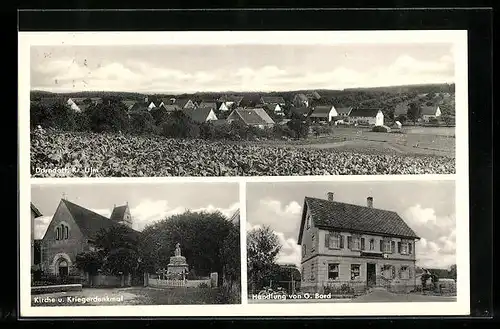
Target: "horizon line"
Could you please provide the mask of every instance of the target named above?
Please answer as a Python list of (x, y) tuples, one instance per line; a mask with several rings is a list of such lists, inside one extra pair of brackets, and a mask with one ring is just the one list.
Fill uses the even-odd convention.
[(422, 83), (416, 84), (394, 85), (387, 85), (367, 87), (366, 86), (343, 88), (344, 89), (328, 88), (297, 89), (284, 90), (280, 91), (276, 90), (271, 90), (267, 91), (259, 90), (237, 91), (233, 90), (207, 91), (185, 91), (181, 92), (165, 91), (151, 91), (147, 92), (119, 90), (89, 90), (67, 91), (52, 91), (40, 89), (30, 89), (30, 92), (44, 92), (58, 94), (62, 94), (81, 93), (85, 92), (90, 93), (96, 93), (98, 92), (103, 93), (107, 92), (114, 93), (130, 93), (150, 95), (153, 94), (162, 94), (173, 95), (192, 94), (215, 93), (284, 93), (304, 91), (346, 91), (360, 89), (369, 89), (392, 88), (415, 87), (422, 86), (445, 85), (454, 85), (456, 82), (441, 82), (439, 83)]

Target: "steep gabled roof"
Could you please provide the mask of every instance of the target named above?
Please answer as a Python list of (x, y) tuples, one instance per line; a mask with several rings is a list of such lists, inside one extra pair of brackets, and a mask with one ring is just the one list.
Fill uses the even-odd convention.
[[(243, 120), (243, 122), (249, 125), (266, 125), (270, 123), (265, 120), (263, 116), (254, 108), (239, 108), (234, 110), (232, 114), (235, 113)], [(265, 112), (262, 108), (261, 110)]]
[(254, 108), (254, 109), (259, 116), (268, 124), (274, 124), (274, 121), (263, 108)]
[(425, 107), (421, 107), (421, 112), (420, 110), (421, 115), (435, 115), (435, 114), (437, 110), (438, 106), (423, 106)]
[(163, 105), (157, 108), (161, 109), (165, 109), (168, 112), (173, 112), (178, 110), (182, 110), (179, 106), (174, 104), (174, 105), (161, 104)]
[(131, 111), (149, 111), (148, 104), (146, 103), (137, 102), (128, 110)]
[(283, 97), (269, 96), (263, 96), (262, 98), (261, 96), (261, 101), (265, 104), (270, 104), (274, 103), (281, 104), (285, 103), (285, 101)]
[(325, 106), (318, 106), (314, 107), (312, 114), (309, 116), (314, 117), (328, 117), (329, 114), (333, 107), (332, 105), (329, 105)]
[(43, 215), (42, 214), (32, 202), (30, 203), (31, 209), (34, 212), (35, 216), (35, 217), (39, 217)]
[[(64, 199), (62, 201), (65, 205), (72, 216), (75, 222), (78, 226), (83, 235), (90, 239), (94, 238), (96, 234), (102, 230), (102, 229), (107, 230), (111, 228), (122, 224), (117, 223), (99, 214)], [(138, 232), (134, 230), (130, 228), (131, 231)]]
[(217, 104), (214, 102), (201, 102), (199, 105), (200, 108), (210, 108), (215, 109), (217, 108)]
[(184, 106), (191, 100), (189, 99), (176, 99), (174, 103), (176, 105), (181, 106), (179, 107), (184, 108)]
[(301, 101), (307, 101), (309, 100), (306, 95), (302, 94), (296, 94), (294, 97), (294, 99), (299, 99)]
[(376, 117), (376, 116), (380, 110), (381, 109), (375, 108), (353, 108), (349, 114), (350, 117)]
[(352, 110), (352, 107), (344, 107), (340, 108), (336, 108), (338, 114), (341, 115), (348, 115), (351, 110)]
[(209, 115), (213, 110), (212, 108), (204, 107), (201, 107), (197, 108), (188, 108), (183, 110), (185, 114), (191, 118), (194, 122), (201, 123), (206, 122)]
[(305, 219), (306, 209), (308, 209), (315, 227), (326, 229), (362, 233), (368, 233), (385, 236), (391, 236), (414, 239), (420, 239), (415, 233), (396, 212), (374, 208), (309, 197), (305, 197), (300, 231), (298, 243), (301, 244), (302, 235)]

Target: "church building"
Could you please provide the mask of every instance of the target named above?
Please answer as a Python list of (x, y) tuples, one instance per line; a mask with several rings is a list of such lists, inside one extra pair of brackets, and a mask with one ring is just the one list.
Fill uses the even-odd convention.
[(57, 208), (41, 242), (41, 267), (44, 272), (62, 277), (70, 275), (79, 275), (80, 271), (75, 266), (76, 255), (82, 252), (95, 250), (94, 240), (98, 232), (120, 225), (124, 225), (134, 232), (138, 232), (132, 229), (132, 219), (128, 205), (114, 206), (111, 216), (108, 218), (62, 198)]

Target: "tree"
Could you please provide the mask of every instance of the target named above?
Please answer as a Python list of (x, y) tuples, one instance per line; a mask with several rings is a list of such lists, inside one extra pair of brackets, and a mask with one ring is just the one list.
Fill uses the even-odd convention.
[(223, 273), (222, 274), (223, 279), (227, 281), (229, 291), (231, 291), (232, 287), (235, 282), (240, 282), (241, 266), (240, 243), (240, 230), (239, 225), (233, 224), (227, 236), (225, 237), (224, 242), (221, 248), (221, 260)]
[(145, 112), (140, 111), (134, 112), (130, 114), (130, 131), (137, 133), (149, 133), (154, 132), (155, 121), (151, 113), (144, 111)]
[[(232, 224), (221, 212), (188, 212), (171, 216), (148, 226), (143, 230), (140, 238), (139, 251), (144, 267), (149, 271), (156, 271), (167, 266), (174, 252), (176, 244), (180, 242), (182, 255), (186, 257), (190, 269), (200, 275), (208, 275), (212, 272), (218, 272), (221, 280), (224, 266), (229, 270), (232, 257), (223, 251), (226, 239), (234, 229)], [(233, 239), (230, 243), (236, 243)]]
[(115, 249), (112, 249), (107, 255), (104, 262), (103, 267), (106, 271), (112, 274), (117, 275), (133, 273), (137, 269), (138, 265), (139, 255), (135, 250), (128, 248), (119, 248)]
[(421, 108), (414, 102), (413, 102), (409, 104), (409, 109), (408, 107), (407, 115), (408, 119), (412, 121), (415, 124), (420, 117)]
[(309, 118), (305, 118), (298, 114), (292, 111), (291, 119), (287, 124), (287, 125), (294, 133), (296, 138), (298, 139), (307, 137), (309, 133), (310, 122)]
[(255, 287), (249, 287), (249, 290), (260, 289), (268, 284), (268, 281), (272, 276), (276, 263), (276, 258), (282, 247), (279, 241), (278, 237), (270, 227), (266, 226), (266, 227), (255, 229), (247, 233), (247, 255), (249, 284), (253, 284)]
[(453, 119), (450, 115), (446, 114), (442, 115), (441, 117), (446, 126), (448, 126), (452, 123)]
[(102, 268), (103, 262), (103, 255), (96, 251), (87, 251), (85, 252), (81, 252), (76, 255), (76, 267), (91, 275), (97, 274), (98, 270)]
[(112, 250), (117, 249), (124, 248), (128, 249), (137, 250), (139, 241), (139, 233), (130, 229), (126, 226), (122, 225), (117, 225), (106, 229), (102, 229), (95, 235), (94, 242), (96, 247), (103, 250), (105, 254), (109, 254)]
[(454, 264), (452, 265), (451, 266), (449, 272), (452, 279), (454, 279), (456, 282), (457, 276), (457, 266), (458, 265)]
[(101, 104), (89, 107), (86, 112), (87, 114), (88, 112), (90, 129), (95, 132), (111, 132), (126, 131), (129, 126), (129, 122), (127, 114), (127, 109), (125, 105), (114, 98), (107, 98), (106, 101)]

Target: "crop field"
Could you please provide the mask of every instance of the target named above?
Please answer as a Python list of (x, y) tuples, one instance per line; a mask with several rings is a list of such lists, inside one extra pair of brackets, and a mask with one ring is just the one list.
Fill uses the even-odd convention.
[(375, 148), (362, 149), (358, 151), (354, 149), (284, 147), (280, 145), (264, 145), (260, 143), (216, 142), (197, 139), (169, 139), (157, 136), (132, 136), (117, 134), (108, 134), (65, 132), (45, 130), (31, 132), (31, 177), (154, 177), (177, 176), (285, 176), (308, 175), (356, 175), (411, 174), (455, 174), (455, 157), (389, 152)]

